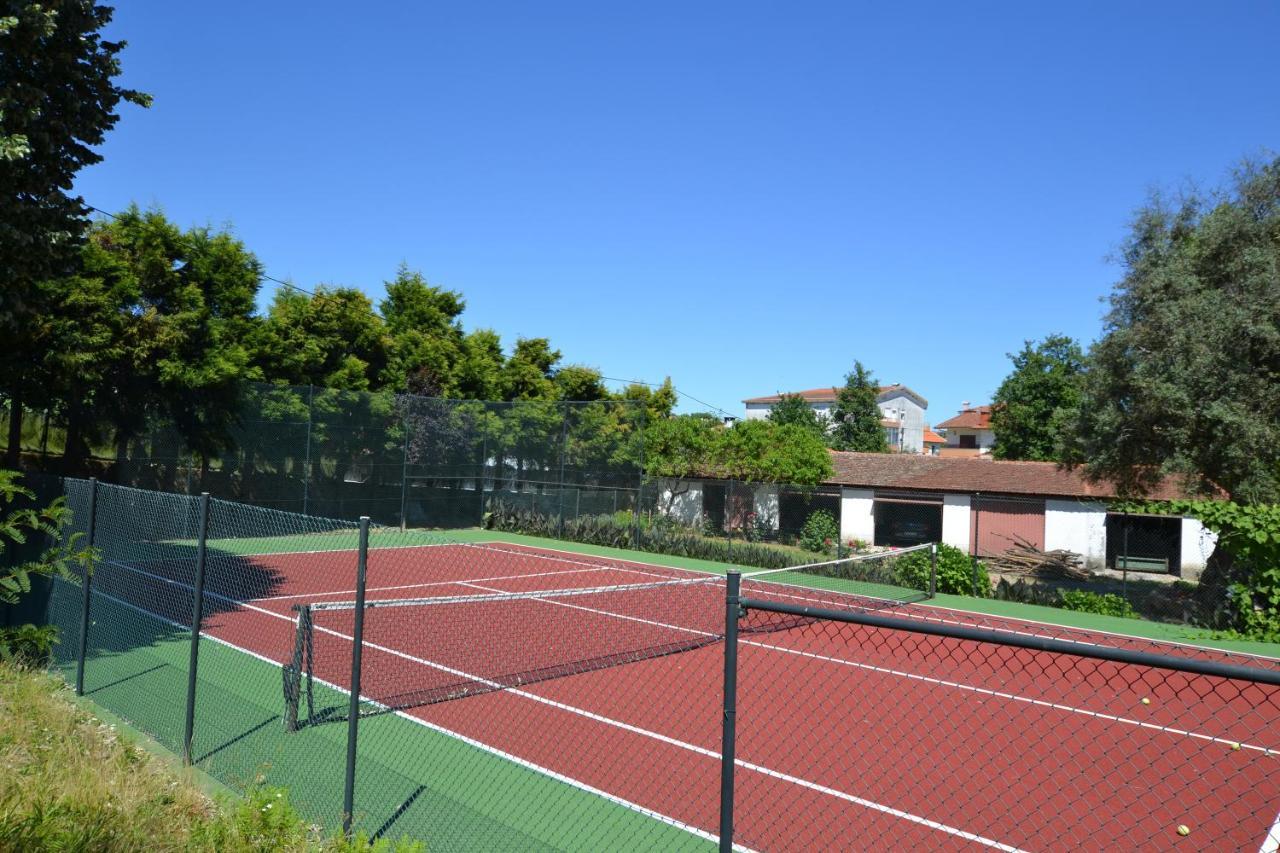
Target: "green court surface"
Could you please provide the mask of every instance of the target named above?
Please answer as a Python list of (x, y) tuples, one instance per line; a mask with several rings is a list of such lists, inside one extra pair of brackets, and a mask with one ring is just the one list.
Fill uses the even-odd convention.
[[(422, 839), (432, 848), (551, 850), (650, 849), (710, 850), (709, 841), (394, 714), (377, 714), (361, 719), (355, 808), (357, 828), (377, 837)], [(208, 638), (201, 643), (193, 751), (198, 768), (236, 791), (258, 783), (284, 787), (303, 818), (333, 830), (340, 825), (347, 729), (344, 721), (309, 726), (291, 734), (283, 730), (282, 668)], [(87, 698), (176, 753), (181, 752), (190, 636), (169, 624), (95, 594), (85, 685)], [(63, 627), (58, 667), (69, 681), (75, 681), (73, 659), (81, 589), (59, 581), (51, 606), (54, 623)], [(317, 707), (346, 708), (347, 696), (318, 686)]]

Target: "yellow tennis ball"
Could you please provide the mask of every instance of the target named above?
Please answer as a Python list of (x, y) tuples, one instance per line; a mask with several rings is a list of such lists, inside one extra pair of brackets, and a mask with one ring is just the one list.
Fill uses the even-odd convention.
[(1180, 824), (1177, 828), (1177, 833), (1181, 836), (1185, 836), (1189, 835), (1191, 830), (1188, 826), (1184, 824)]
[(1147, 697), (1142, 697), (1140, 702), (1144, 705), (1149, 705), (1151, 700)]
[(1233, 742), (1231, 745), (1231, 749), (1234, 751), (1239, 751), (1241, 748), (1241, 744), (1238, 742)]

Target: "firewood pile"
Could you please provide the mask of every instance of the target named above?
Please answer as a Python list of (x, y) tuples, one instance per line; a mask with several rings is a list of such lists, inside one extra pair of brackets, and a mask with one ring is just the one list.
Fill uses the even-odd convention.
[(1082, 555), (1065, 549), (1041, 550), (1023, 538), (1014, 536), (1012, 540), (1012, 547), (1000, 554), (983, 559), (989, 569), (997, 573), (1043, 578), (1086, 580), (1092, 577), (1092, 573), (1084, 567)]

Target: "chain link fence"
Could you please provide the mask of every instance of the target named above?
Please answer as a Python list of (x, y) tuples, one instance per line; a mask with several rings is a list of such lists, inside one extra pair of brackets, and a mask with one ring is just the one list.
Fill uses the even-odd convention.
[(1022, 849), (1191, 845), (1201, 849), (1264, 849), (1279, 842), (1280, 789), (1269, 783), (1280, 759), (1280, 661), (952, 610), (935, 598), (938, 549), (932, 544), (726, 576), (511, 543), (465, 541), (368, 522), (333, 520), (212, 499), (66, 480), (66, 496), (97, 554), (89, 576), (55, 583), (49, 609), (62, 634), (53, 664), (87, 696), (234, 788), (282, 784), (301, 813), (318, 825), (383, 838), (413, 837), (436, 849), (808, 849), (840, 846)]

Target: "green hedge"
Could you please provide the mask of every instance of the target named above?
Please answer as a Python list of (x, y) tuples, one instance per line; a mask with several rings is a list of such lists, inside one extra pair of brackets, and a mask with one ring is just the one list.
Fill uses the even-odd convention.
[(628, 514), (584, 516), (564, 519), (562, 529), (559, 517), (495, 501), (485, 517), (485, 526), (490, 529), (569, 541), (761, 568), (784, 568), (812, 561), (812, 556), (799, 549), (773, 544), (707, 537), (669, 521), (637, 521)]

